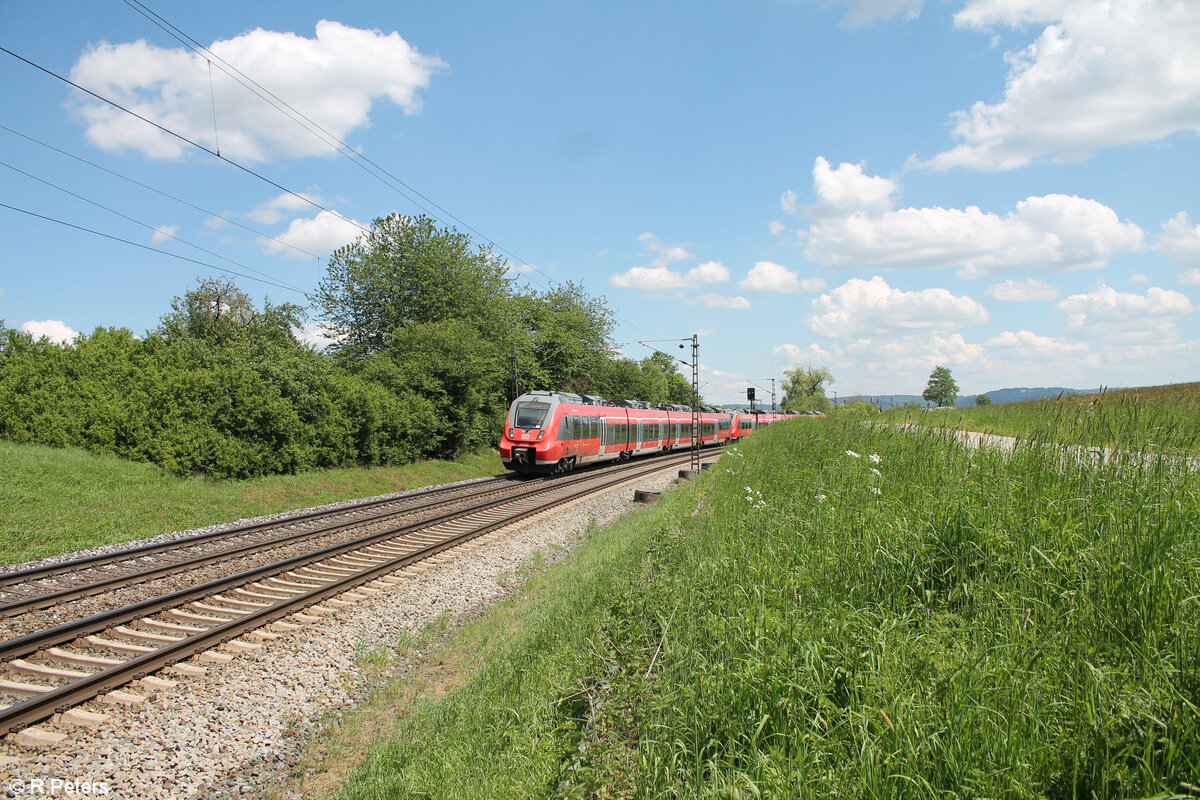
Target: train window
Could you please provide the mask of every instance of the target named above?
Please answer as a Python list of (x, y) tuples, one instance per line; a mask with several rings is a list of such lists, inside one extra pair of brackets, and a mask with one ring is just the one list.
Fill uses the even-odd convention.
[(513, 426), (524, 429), (534, 429), (542, 427), (546, 414), (550, 407), (547, 403), (523, 402), (517, 404), (513, 416)]

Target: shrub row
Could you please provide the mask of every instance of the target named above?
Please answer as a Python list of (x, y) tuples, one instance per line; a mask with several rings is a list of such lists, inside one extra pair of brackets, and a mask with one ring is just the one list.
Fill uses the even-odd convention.
[(412, 391), (390, 387), (337, 366), (330, 358), (293, 341), (247, 336), (224, 344), (186, 337), (173, 340), (154, 334), (141, 340), (125, 329), (97, 329), (91, 336), (78, 338), (70, 345), (58, 345), (9, 330), (0, 341), (0, 436), (19, 442), (76, 447), (157, 464), (176, 474), (201, 473), (229, 479), (350, 464), (398, 464), (456, 449), (434, 403)]

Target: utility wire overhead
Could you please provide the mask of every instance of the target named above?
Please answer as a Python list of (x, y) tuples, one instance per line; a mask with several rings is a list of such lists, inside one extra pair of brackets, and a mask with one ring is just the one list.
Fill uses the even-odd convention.
[(77, 230), (153, 252), (222, 272), (280, 288), (289, 291), (296, 291), (290, 287), (269, 280), (244, 274), (227, 268), (218, 266), (112, 235), (5, 203), (0, 202), (0, 207)]
[(1, 45), (0, 51), (5, 53), (50, 76), (94, 98), (136, 118), (173, 137), (212, 156), (258, 179), (263, 182), (320, 210), (333, 215), (358, 228), (365, 233), (370, 233), (369, 229), (331, 209), (327, 208), (316, 202), (235, 161), (221, 155), (213, 150), (119, 104), (95, 92), (85, 88), (65, 77), (22, 56)]
[(244, 269), (248, 270), (272, 281), (277, 285), (304, 294), (303, 290), (293, 285), (284, 282), (254, 268), (188, 241), (156, 226), (134, 218), (96, 201), (90, 199), (56, 184), (32, 174), (1, 160), (0, 165), (6, 168), (89, 204), (95, 207), (122, 218), (128, 221), (212, 256)]
[[(22, 56), (1, 44), (0, 51), (96, 99), (146, 123), (168, 135), (204, 152), (217, 159), (236, 168), (285, 193), (292, 196), (313, 207), (337, 217), (359, 229), (365, 234), (369, 234), (370, 230), (353, 220), (346, 218), (334, 210), (326, 207), (233, 160), (228, 158), (198, 142), (197, 142), (107, 98), (74, 82), (50, 69)], [(93, 230), (70, 224), (63, 221), (29, 212), (6, 204), (5, 207), (83, 230), (118, 241), (123, 241), (155, 252), (168, 253), (164, 251), (129, 242), (118, 237), (106, 235)], [(492, 243), (498, 249), (507, 254), (516, 261), (530, 268), (545, 277), (552, 287), (556, 282), (534, 265), (530, 264), (507, 250)], [(614, 319), (629, 327), (632, 327), (649, 335), (655, 335), (640, 326), (614, 315)], [(465, 223), (461, 223), (481, 238), (487, 238)], [(342, 146), (351, 149), (343, 141)], [(240, 274), (226, 270), (232, 274)], [(219, 57), (213, 56), (219, 61)]]
[[(541, 275), (547, 282), (547, 288), (552, 289), (561, 284), (534, 265), (513, 253), (398, 177), (390, 171), (354, 148), (228, 62), (139, 0), (123, 0), (126, 4), (195, 53), (272, 106), (349, 160), (444, 225), (446, 221), (398, 187), (412, 193), (449, 218), (517, 263)], [(656, 335), (640, 326), (614, 316), (621, 323), (651, 336)], [(522, 274), (525, 280), (532, 282), (527, 274)]]
[(262, 239), (274, 242), (315, 259), (321, 259), (320, 255), (311, 252), (269, 234), (257, 230), (221, 213), (211, 211), (172, 194), (127, 176), (29, 135), (0, 124), (0, 129), (72, 159), (181, 204), (249, 232)]

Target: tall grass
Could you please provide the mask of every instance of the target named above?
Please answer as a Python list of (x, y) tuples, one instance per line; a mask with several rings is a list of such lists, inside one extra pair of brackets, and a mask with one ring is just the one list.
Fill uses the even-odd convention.
[(1200, 502), (1195, 476), (1165, 462), (1118, 454), (1097, 468), (1045, 446), (1023, 445), (1012, 454), (962, 448), (951, 434), (830, 422), (776, 426), (725, 455), (717, 468), (602, 538), (610, 556), (580, 560), (561, 589), (545, 588), (515, 625), (495, 618), (480, 622), (501, 644), (459, 690), (400, 721), (397, 735), (374, 752), (345, 788), (348, 798), (387, 797), (423, 792), (432, 797), (1135, 797), (1200, 794)]
[(1076, 445), (1195, 455), (1200, 454), (1200, 382), (1112, 391), (1108, 390), (1095, 394), (1065, 396), (989, 406), (942, 410), (932, 413), (899, 409), (888, 413), (888, 419), (900, 417), (910, 422), (928, 426), (953, 427)]

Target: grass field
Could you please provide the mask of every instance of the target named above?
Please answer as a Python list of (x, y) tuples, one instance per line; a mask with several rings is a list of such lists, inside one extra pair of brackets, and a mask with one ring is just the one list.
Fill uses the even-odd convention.
[(122, 542), (157, 534), (365, 496), (499, 473), (499, 460), (493, 453), (468, 456), (457, 462), (426, 462), (398, 468), (346, 469), (240, 481), (176, 478), (155, 467), (82, 451), (0, 442), (0, 564), (18, 563), (99, 545)]
[(886, 414), (885, 418), (894, 420), (898, 417), (917, 424), (961, 428), (1060, 443), (1196, 455), (1200, 455), (1200, 382), (1133, 389), (1106, 391), (1100, 394), (1074, 395), (1008, 404), (926, 412), (897, 409)]
[(964, 449), (937, 431), (916, 434), (831, 420), (824, 424), (780, 424), (724, 455), (718, 467), (638, 514), (592, 536), (586, 548), (531, 582), (526, 593), (469, 626), (429, 658), (429, 671), (385, 692), (361, 717), (376, 720), (376, 741), (361, 755), (348, 722), (338, 762), (362, 760), (341, 789), (344, 798), (696, 797), (1059, 798), (1200, 796), (1200, 498), (1196, 477), (1161, 461), (1118, 457), (1096, 470), (1044, 447), (1021, 446), (1014, 455)]

